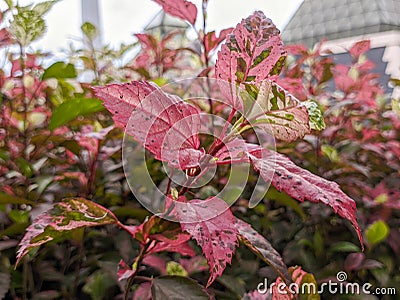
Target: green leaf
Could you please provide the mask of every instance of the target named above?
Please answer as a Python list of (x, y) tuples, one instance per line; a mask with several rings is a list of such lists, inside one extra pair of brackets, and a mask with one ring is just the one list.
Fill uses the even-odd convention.
[(334, 147), (327, 145), (322, 145), (321, 148), (321, 150), (324, 156), (325, 156), (331, 161), (337, 163), (335, 162), (339, 162), (339, 156), (337, 151)]
[(178, 276), (161, 276), (153, 279), (151, 288), (153, 300), (188, 300), (186, 299), (195, 300), (207, 300), (211, 298), (207, 293), (204, 288), (195, 281), (186, 277)]
[(63, 62), (56, 62), (46, 69), (43, 74), (42, 79), (43, 80), (45, 80), (51, 78), (61, 79), (70, 78), (76, 78), (77, 74), (76, 70), (73, 64), (67, 64)]
[(44, 19), (37, 12), (30, 10), (20, 10), (16, 16), (15, 14), (13, 19), (10, 24), (10, 32), (19, 43), (24, 47), (28, 45), (32, 42), (38, 39), (45, 33), (46, 27)]
[(52, 1), (47, 1), (39, 3), (34, 6), (32, 10), (36, 12), (37, 13), (42, 16), (43, 15), (49, 11), (53, 6), (55, 4), (61, 0), (50, 0)]
[(382, 220), (378, 220), (372, 224), (366, 229), (366, 233), (365, 233), (367, 240), (371, 246), (373, 246), (381, 242), (386, 239), (389, 234), (390, 229), (389, 228), (387, 224), (383, 221)]
[(29, 221), (29, 211), (15, 210), (11, 210), (8, 214), (8, 216), (13, 222), (18, 223), (28, 223)]
[(334, 244), (329, 248), (329, 252), (360, 252), (360, 248), (356, 245), (350, 242), (344, 241), (343, 242), (339, 242)]
[(400, 116), (400, 100), (398, 99), (392, 99), (391, 103), (392, 107), (392, 110), (396, 113), (399, 118)]
[(23, 175), (27, 178), (29, 178), (33, 176), (34, 172), (33, 166), (27, 161), (24, 159), (20, 157), (15, 160), (15, 161)]
[(72, 99), (67, 101), (63, 103), (54, 110), (51, 117), (49, 125), (50, 130), (54, 130), (54, 129), (59, 127), (76, 118), (81, 115), (85, 115), (96, 112), (104, 110), (101, 100), (93, 98), (78, 98)]
[(309, 117), (309, 122), (311, 129), (317, 130), (319, 131), (325, 129), (326, 125), (325, 126), (324, 118), (321, 111), (318, 106), (318, 105), (315, 101), (309, 100), (304, 102), (303, 102), (306, 107), (308, 111)]
[(83, 286), (83, 290), (85, 293), (90, 295), (92, 300), (101, 300), (105, 299), (106, 293), (108, 289), (115, 285), (115, 282), (111, 276), (107, 273), (105, 273), (101, 271), (96, 272), (90, 276), (88, 278), (85, 285)]
[(85, 36), (90, 40), (91, 40), (95, 39), (98, 34), (97, 28), (92, 24), (88, 22), (85, 22), (81, 27), (81, 29)]
[(166, 270), (168, 275), (174, 275), (187, 277), (188, 275), (187, 271), (178, 263), (174, 261), (169, 261), (168, 263), (167, 261)]
[(14, 196), (8, 194), (3, 192), (0, 192), (0, 204), (27, 204), (32, 205), (36, 204), (34, 202), (27, 199)]
[(16, 266), (20, 261), (29, 251), (57, 238), (61, 237), (72, 230), (85, 227), (90, 227), (118, 223), (118, 221), (112, 212), (98, 204), (89, 200), (82, 198), (68, 198), (54, 205), (52, 209), (42, 214), (28, 227), (24, 236), (19, 245), (19, 247)]

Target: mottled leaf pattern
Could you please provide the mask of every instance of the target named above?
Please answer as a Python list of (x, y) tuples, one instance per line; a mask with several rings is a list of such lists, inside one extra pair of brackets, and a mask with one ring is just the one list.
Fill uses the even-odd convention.
[[(274, 137), (284, 141), (290, 142), (302, 137), (310, 132), (309, 114), (306, 106), (293, 96), (276, 84), (270, 81), (265, 81), (260, 84), (245, 84), (246, 89), (256, 100), (257, 106), (253, 106), (252, 102), (246, 104), (247, 108), (245, 108), (249, 119), (253, 120), (252, 124), (262, 128), (273, 135)], [(260, 107), (264, 113), (259, 115), (259, 111)]]
[(279, 31), (271, 21), (260, 11), (258, 11), (247, 18), (242, 20), (231, 33), (226, 37), (226, 43), (222, 45), (215, 68), (216, 78), (233, 83), (258, 82), (268, 78), (279, 74), (283, 65), (286, 55), (285, 50), (280, 38)]
[(94, 89), (97, 96), (103, 100), (106, 108), (114, 115), (114, 119), (116, 123), (126, 128), (126, 132), (140, 142), (160, 160), (168, 162), (171, 166), (183, 169), (197, 166), (200, 160), (203, 155), (203, 151), (198, 150), (200, 143), (198, 136), (198, 132), (200, 127), (200, 121), (199, 114), (196, 108), (186, 103), (178, 97), (166, 94), (152, 84), (144, 81), (132, 81), (134, 82), (123, 84), (113, 84), (102, 87), (95, 87)]
[(94, 202), (81, 198), (70, 198), (56, 204), (51, 210), (42, 214), (27, 228), (26, 233), (19, 245), (20, 247), (17, 254), (17, 265), (20, 261), (30, 250), (61, 236), (64, 232), (83, 227), (89, 227), (110, 224), (117, 223), (118, 221), (112, 212)]
[(337, 183), (329, 181), (295, 165), (290, 159), (283, 155), (278, 153), (272, 154), (271, 150), (263, 149), (249, 151), (250, 159), (254, 167), (266, 181), (271, 180), (271, 174), (270, 169), (274, 168), (275, 171), (272, 177), (272, 185), (279, 191), (283, 191), (295, 199), (302, 202), (306, 200), (313, 202), (326, 204), (333, 208), (334, 212), (351, 222), (357, 233), (361, 244), (362, 244), (362, 235), (356, 217), (356, 205), (354, 200), (349, 197), (342, 191)]
[[(235, 226), (236, 219), (235, 218), (224, 201), (216, 197), (212, 197), (205, 200), (191, 200), (188, 204), (185, 210), (178, 210), (177, 213), (180, 219), (190, 223), (181, 223), (182, 230), (188, 232), (197, 242), (202, 249), (205, 256), (210, 267), (210, 277), (206, 286), (210, 286), (215, 279), (222, 274), (227, 264), (231, 262), (233, 254), (237, 245), (237, 230)], [(223, 213), (214, 216), (216, 211)]]
[(237, 218), (235, 225), (235, 227), (238, 231), (238, 235), (240, 240), (255, 253), (264, 261), (272, 267), (276, 271), (278, 275), (284, 279), (287, 283), (291, 281), (289, 273), (287, 268), (278, 252), (273, 248), (269, 241), (268, 241), (247, 223)]
[(164, 11), (171, 15), (187, 21), (193, 25), (195, 24), (197, 16), (197, 8), (192, 2), (184, 0), (154, 0), (154, 1), (162, 6)]

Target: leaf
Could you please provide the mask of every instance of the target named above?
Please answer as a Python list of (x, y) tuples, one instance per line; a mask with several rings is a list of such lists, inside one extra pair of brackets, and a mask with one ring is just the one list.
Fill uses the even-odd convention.
[[(283, 191), (295, 199), (301, 202), (307, 200), (312, 202), (321, 203), (328, 205), (338, 214), (342, 217), (350, 221), (356, 231), (361, 244), (363, 246), (361, 231), (356, 219), (356, 203), (342, 191), (337, 183), (329, 181), (295, 165), (290, 159), (283, 155), (266, 149), (256, 149), (250, 151), (249, 155), (252, 163), (256, 171), (259, 171), (264, 180), (271, 181), (273, 186), (279, 191)], [(273, 176), (271, 170), (274, 170)]]
[(238, 235), (240, 240), (252, 251), (256, 254), (276, 271), (279, 276), (283, 278), (286, 283), (290, 283), (291, 279), (287, 268), (283, 261), (282, 257), (280, 255), (265, 238), (252, 228), (251, 225), (239, 219), (236, 219), (235, 227), (238, 231)]
[(360, 41), (355, 43), (350, 49), (349, 52), (354, 58), (358, 59), (361, 54), (363, 54), (369, 50), (371, 46), (371, 44), (370, 40), (363, 40), (365, 41)]
[(97, 99), (93, 98), (77, 98), (69, 100), (64, 102), (54, 109), (50, 120), (49, 125), (50, 130), (53, 130), (65, 124), (81, 115), (86, 115), (92, 113), (98, 112), (103, 110), (104, 108), (101, 101)]
[(28, 227), (24, 236), (19, 245), (20, 247), (17, 253), (17, 258), (16, 267), (23, 257), (31, 250), (39, 246), (63, 235), (65, 231), (69, 231), (75, 229), (83, 227), (89, 227), (109, 224), (118, 223), (118, 221), (112, 212), (96, 203), (82, 198), (68, 198), (54, 205), (52, 209), (42, 214)]
[(151, 300), (151, 283), (149, 282), (142, 282), (135, 291), (134, 295), (132, 300)]
[(224, 43), (219, 52), (215, 68), (216, 78), (232, 83), (259, 82), (263, 80), (279, 74), (283, 65), (286, 55), (284, 47), (279, 35), (280, 33), (270, 19), (266, 18), (262, 11), (258, 11), (247, 18), (242, 20), (231, 33), (227, 36), (225, 45)]
[(44, 72), (41, 80), (45, 80), (51, 78), (61, 79), (70, 78), (76, 78), (77, 76), (76, 70), (73, 64), (67, 64), (63, 62), (56, 62), (47, 68)]
[(318, 106), (318, 105), (315, 101), (309, 100), (303, 102), (307, 109), (309, 117), (309, 122), (310, 128), (316, 130), (320, 131), (324, 129), (325, 129), (326, 124), (325, 126), (324, 118), (321, 111)]
[(210, 299), (210, 295), (208, 295), (205, 289), (195, 281), (186, 277), (178, 276), (161, 276), (153, 279), (151, 288), (153, 300), (185, 300), (189, 299), (194, 300), (206, 300)]
[(389, 234), (390, 230), (387, 224), (382, 220), (378, 220), (369, 226), (366, 230), (365, 235), (367, 240), (371, 246), (373, 246), (381, 242), (387, 238)]
[(227, 35), (232, 32), (233, 28), (222, 29), (218, 37), (215, 32), (215, 31), (208, 32), (205, 37), (205, 44), (204, 42), (205, 50), (206, 54), (207, 54), (216, 49), (221, 42), (224, 41)]
[(157, 3), (162, 6), (163, 10), (167, 13), (171, 15), (179, 18), (183, 20), (187, 21), (193, 25), (195, 24), (197, 16), (197, 8), (192, 2), (184, 0), (153, 0)]
[(350, 242), (342, 241), (343, 242), (338, 242), (334, 244), (329, 248), (329, 252), (360, 252), (360, 248), (356, 245)]
[(311, 121), (309, 115), (307, 107), (296, 98), (283, 89), (275, 83), (269, 81), (265, 81), (260, 84), (256, 85), (245, 84), (248, 91), (250, 86), (256, 95), (256, 102), (259, 106), (252, 106), (252, 103), (245, 103), (245, 106), (250, 106), (250, 108), (245, 108), (248, 113), (247, 119), (254, 119), (254, 115), (258, 113), (260, 107), (264, 113), (256, 118), (252, 123), (254, 125), (261, 128), (274, 135), (274, 137), (287, 142), (290, 142), (303, 137), (310, 132), (310, 125)]
[(166, 271), (168, 275), (175, 275), (188, 277), (188, 272), (178, 263), (174, 261), (168, 261), (166, 265)]
[[(289, 270), (292, 280), (298, 288), (298, 293), (294, 294), (289, 293), (281, 287), (278, 287), (283, 284), (282, 280), (279, 276), (275, 283), (272, 287), (272, 300), (292, 300), (296, 299), (303, 300), (320, 300), (320, 297), (318, 293), (318, 287), (315, 279), (313, 274), (308, 273), (304, 271), (298, 266), (294, 267), (290, 267)], [(291, 289), (291, 291), (296, 291), (296, 289)]]
[(19, 43), (23, 46), (27, 46), (32, 42), (38, 39), (45, 33), (46, 27), (45, 22), (41, 15), (36, 12), (32, 10), (20, 10), (14, 17), (10, 24), (9, 28), (10, 32)]
[(47, 13), (53, 6), (55, 4), (61, 0), (50, 0), (52, 1), (47, 1), (41, 2), (35, 5), (32, 9), (34, 11), (40, 15), (43, 15)]
[(126, 128), (126, 133), (132, 136), (151, 152), (155, 155), (156, 159), (168, 162), (170, 166), (177, 167), (184, 169), (197, 166), (203, 155), (203, 151), (198, 149), (200, 145), (198, 134), (200, 126), (200, 117), (197, 109), (186, 103), (178, 97), (167, 94), (162, 91), (154, 85), (148, 82), (142, 81), (135, 81), (125, 84), (113, 84), (102, 87), (94, 87), (96, 96), (102, 99), (106, 108), (114, 115), (113, 119), (120, 126)]
[(396, 113), (399, 118), (400, 118), (400, 100), (398, 99), (392, 99), (391, 102), (392, 110)]
[(98, 32), (97, 28), (93, 24), (89, 22), (84, 22), (86, 23), (82, 24), (81, 29), (83, 33), (89, 40), (93, 40), (97, 37), (98, 33)]
[[(231, 262), (235, 250), (237, 245), (237, 230), (235, 226), (236, 219), (224, 201), (216, 197), (211, 197), (206, 200), (192, 200), (185, 205), (184, 209), (177, 209), (176, 212), (181, 223), (182, 230), (187, 231), (202, 249), (209, 265), (211, 274), (207, 284), (208, 288), (217, 277), (222, 274), (227, 264)], [(216, 212), (222, 212), (216, 216)]]
[(36, 204), (34, 202), (24, 198), (13, 196), (3, 192), (0, 192), (0, 204), (27, 204), (32, 205)]

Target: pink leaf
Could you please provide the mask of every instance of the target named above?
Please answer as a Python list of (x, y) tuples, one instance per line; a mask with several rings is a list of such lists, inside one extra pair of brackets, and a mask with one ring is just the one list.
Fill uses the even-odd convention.
[[(278, 277), (275, 283), (272, 287), (272, 300), (293, 300), (298, 299), (299, 294), (306, 299), (313, 299), (317, 300), (321, 298), (317, 293), (317, 284), (313, 274), (304, 271), (298, 266), (294, 267), (290, 267), (289, 270), (290, 271), (293, 283), (295, 283), (296, 289), (290, 289), (286, 286), (282, 280), (282, 278)], [(316, 290), (303, 288), (301, 287), (305, 284), (309, 285), (307, 286), (313, 285)], [(278, 286), (286, 287), (286, 289), (283, 289)], [(295, 294), (292, 293), (295, 292)]]
[(157, 3), (162, 6), (164, 11), (171, 15), (187, 21), (193, 25), (195, 24), (197, 16), (197, 8), (192, 2), (184, 0), (153, 0)]
[(197, 166), (205, 151), (198, 150), (200, 144), (198, 133), (200, 126), (200, 118), (197, 109), (186, 103), (178, 97), (167, 94), (152, 84), (144, 81), (133, 81), (132, 83), (122, 84), (113, 84), (102, 87), (95, 87), (94, 89), (97, 96), (103, 100), (105, 106), (114, 116), (115, 122), (121, 126), (126, 127), (126, 132), (140, 142), (160, 160), (168, 162), (171, 166), (183, 169)]
[(58, 237), (62, 237), (65, 233), (67, 231), (83, 227), (89, 227), (110, 224), (116, 224), (118, 221), (112, 212), (96, 203), (82, 198), (69, 198), (56, 204), (53, 209), (42, 214), (28, 227), (24, 236), (19, 245), (20, 247), (17, 253), (17, 265), (24, 256), (31, 250)]
[[(338, 214), (351, 222), (357, 233), (362, 246), (362, 234), (356, 219), (356, 203), (342, 191), (337, 183), (325, 179), (295, 165), (290, 159), (283, 155), (266, 149), (259, 149), (253, 150), (249, 153), (251, 161), (254, 167), (266, 181), (272, 180), (273, 186), (279, 191), (283, 191), (295, 199), (301, 202), (305, 200), (318, 203), (320, 202), (330, 206)], [(275, 171), (271, 177), (271, 169)]]
[(280, 33), (270, 19), (266, 18), (262, 12), (258, 11), (247, 18), (242, 20), (231, 33), (226, 37), (226, 44), (222, 45), (221, 50), (218, 54), (218, 59), (215, 66), (216, 78), (233, 83), (254, 82), (258, 82), (279, 74), (286, 56), (285, 50), (280, 38)]
[[(205, 200), (191, 200), (184, 210), (177, 210), (178, 217), (182, 220), (181, 225), (182, 229), (190, 234), (197, 242), (202, 249), (209, 265), (211, 274), (207, 284), (209, 287), (215, 279), (222, 274), (227, 264), (231, 262), (233, 254), (237, 245), (237, 230), (235, 226), (236, 219), (235, 218), (224, 201), (216, 197), (212, 197)], [(223, 212), (215, 217), (215, 211)]]
[(360, 55), (365, 53), (366, 52), (370, 49), (371, 44), (370, 40), (366, 40), (357, 42), (350, 48), (349, 53), (356, 59), (358, 59)]
[(120, 281), (125, 280), (131, 277), (135, 272), (121, 259), (118, 265), (118, 271), (117, 273), (119, 282)]

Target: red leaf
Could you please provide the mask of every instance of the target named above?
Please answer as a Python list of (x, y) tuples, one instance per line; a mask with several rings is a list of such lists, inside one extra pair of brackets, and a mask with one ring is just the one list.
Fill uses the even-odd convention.
[(197, 16), (197, 9), (195, 5), (189, 1), (183, 0), (153, 0), (157, 3), (162, 6), (164, 11), (171, 15), (187, 21), (193, 25), (195, 24)]
[(114, 116), (116, 123), (126, 128), (126, 132), (140, 142), (160, 160), (168, 162), (171, 166), (183, 169), (197, 166), (205, 151), (198, 150), (200, 144), (198, 133), (200, 126), (200, 118), (197, 109), (186, 103), (178, 97), (166, 94), (154, 85), (150, 83), (142, 81), (133, 81), (132, 83), (122, 84), (113, 84), (102, 87), (95, 87), (94, 89), (97, 96), (103, 100), (105, 106)]
[(190, 238), (190, 235), (184, 233), (180, 233), (170, 238), (167, 237), (162, 234), (151, 235), (150, 238), (158, 241), (156, 245), (148, 252), (151, 253), (155, 253), (164, 251), (181, 253), (179, 254), (192, 257), (196, 255), (194, 251), (187, 242)]
[(97, 97), (103, 100), (104, 105), (113, 115), (113, 119), (120, 127), (125, 128), (135, 108), (151, 93), (158, 88), (154, 85), (145, 81), (133, 81), (132, 83), (120, 84), (111, 84), (103, 87), (99, 86), (93, 88)]
[(221, 31), (218, 37), (217, 36), (215, 32), (216, 31), (209, 32), (206, 34), (205, 39), (205, 50), (206, 54), (210, 53), (212, 51), (217, 48), (218, 45), (225, 39), (228, 34), (232, 32), (233, 28), (228, 28)]
[(50, 241), (65, 234), (65, 231), (69, 231), (75, 229), (83, 227), (89, 227), (110, 224), (116, 224), (118, 221), (112, 212), (96, 203), (82, 198), (69, 198), (54, 205), (52, 209), (40, 215), (27, 229), (25, 235), (19, 244), (20, 247), (17, 253), (17, 266), (20, 261), (30, 250)]
[(135, 291), (134, 295), (132, 299), (133, 300), (150, 300), (151, 298), (151, 283), (149, 282), (142, 282)]
[[(224, 201), (216, 197), (212, 197), (205, 200), (192, 200), (185, 205), (185, 210), (179, 209), (175, 210), (181, 222), (182, 230), (188, 232), (197, 242), (202, 249), (209, 265), (211, 274), (206, 286), (210, 286), (215, 279), (222, 274), (227, 264), (231, 262), (233, 254), (237, 245), (237, 230), (235, 226), (236, 219), (235, 218)], [(223, 212), (216, 216), (215, 211)]]
[[(290, 159), (283, 155), (266, 149), (250, 150), (250, 159), (254, 167), (266, 181), (272, 180), (273, 186), (279, 191), (283, 191), (295, 199), (301, 202), (305, 200), (318, 203), (321, 202), (333, 208), (334, 212), (351, 222), (357, 233), (362, 246), (362, 234), (356, 219), (356, 203), (342, 191), (337, 183), (325, 179), (295, 165)], [(273, 177), (271, 170), (274, 170)]]
[(360, 41), (356, 43), (350, 48), (349, 53), (356, 59), (358, 59), (361, 54), (363, 54), (369, 50), (371, 45), (370, 40), (363, 40), (365, 41)]
[(216, 78), (233, 83), (254, 82), (259, 82), (269, 77), (279, 75), (285, 59), (286, 53), (280, 37), (280, 33), (271, 20), (267, 18), (261, 11), (258, 11), (247, 18), (242, 20), (231, 33), (227, 36), (226, 43), (222, 45), (221, 50), (218, 54), (218, 59), (215, 66)]

